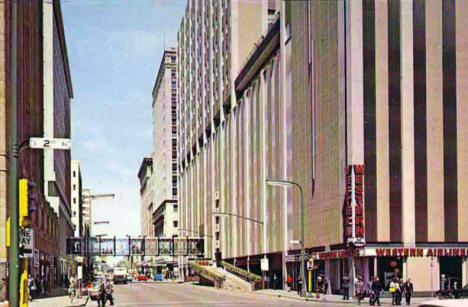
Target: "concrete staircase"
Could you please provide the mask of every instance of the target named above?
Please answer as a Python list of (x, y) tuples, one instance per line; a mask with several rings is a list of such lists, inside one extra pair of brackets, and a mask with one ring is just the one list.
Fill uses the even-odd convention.
[(216, 268), (226, 276), (226, 278), (223, 284), (223, 288), (233, 290), (237, 290), (251, 292), (252, 290), (252, 285), (246, 281), (235, 275), (221, 268)]

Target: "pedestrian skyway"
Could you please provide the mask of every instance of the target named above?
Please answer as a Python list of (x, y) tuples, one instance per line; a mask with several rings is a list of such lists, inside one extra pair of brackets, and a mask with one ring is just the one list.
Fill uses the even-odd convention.
[(191, 256), (204, 257), (204, 237), (140, 237), (134, 238), (129, 236), (125, 238), (107, 237), (72, 237), (67, 239), (67, 254), (72, 255), (95, 256), (95, 255), (118, 256), (140, 255), (147, 256)]

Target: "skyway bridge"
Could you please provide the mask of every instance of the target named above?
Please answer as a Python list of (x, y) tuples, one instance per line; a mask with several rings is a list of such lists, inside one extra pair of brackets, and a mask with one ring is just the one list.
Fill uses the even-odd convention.
[(107, 237), (95, 236), (97, 237), (71, 237), (67, 239), (67, 254), (71, 255), (94, 256), (129, 256), (133, 255), (150, 256), (188, 256), (200, 258), (204, 258), (204, 237), (138, 237), (134, 238), (129, 236), (125, 238)]

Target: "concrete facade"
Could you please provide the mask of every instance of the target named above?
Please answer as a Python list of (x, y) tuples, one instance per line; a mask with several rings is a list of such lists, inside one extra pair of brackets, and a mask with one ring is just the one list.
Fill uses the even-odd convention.
[[(439, 289), (442, 274), (459, 286), (467, 284), (466, 257), (458, 256), (466, 245), (466, 201), (464, 184), (467, 171), (463, 156), (465, 145), (466, 104), (464, 100), (467, 81), (466, 43), (468, 34), (466, 24), (468, 9), (464, 1), (292, 1), (270, 2), (268, 9), (279, 13), (279, 27), (257, 36), (258, 42), (252, 52), (236, 63), (246, 63), (230, 74), (231, 94), (218, 90), (226, 75), (216, 65), (228, 67), (236, 61), (223, 53), (237, 54), (231, 46), (250, 45), (247, 35), (240, 41), (232, 42), (234, 26), (223, 28), (235, 14), (233, 8), (242, 6), (244, 1), (227, 1), (222, 3), (219, 17), (216, 4), (190, 1), (178, 34), (179, 126), (179, 172), (181, 228), (212, 236), (206, 238), (205, 251), (210, 258), (218, 248), (223, 258), (259, 273), (259, 262), (265, 253), (270, 260), (270, 271), (292, 275), (295, 281), (299, 273), (298, 246), (291, 245), (289, 241), (299, 239), (301, 230), (300, 196), (297, 189), (266, 187), (265, 179), (286, 179), (299, 183), (304, 191), (305, 217), (305, 245), (308, 256), (316, 258), (317, 273), (330, 277), (332, 291), (339, 291), (343, 273), (363, 275), (364, 279), (377, 275), (385, 282), (393, 274), (412, 278), (417, 292), (429, 292)], [(362, 198), (365, 247), (358, 248), (358, 254), (349, 255), (348, 236), (345, 232), (346, 170), (351, 165), (364, 167)], [(252, 223), (233, 217), (213, 217), (212, 212), (232, 213), (257, 220), (264, 224)], [(240, 14), (255, 34), (255, 22), (262, 24), (262, 18)], [(405, 248), (422, 248), (424, 256), (405, 255)], [(278, 31), (279, 41), (275, 50), (272, 46), (273, 31)], [(378, 254), (376, 250), (397, 247), (388, 254)], [(420, 267), (432, 273), (422, 274)], [(437, 249), (436, 255), (432, 256), (431, 248)], [(432, 276), (432, 285), (426, 280)]]
[(178, 200), (178, 179), (177, 120), (177, 61), (176, 48), (170, 48), (165, 50), (160, 65), (153, 91), (153, 102), (152, 106), (153, 118), (153, 168), (152, 179), (153, 201), (152, 211), (148, 210), (149, 217), (152, 221), (151, 230), (150, 232), (157, 236), (170, 236), (178, 234), (178, 214), (174, 214), (173, 208), (177, 208)]
[(71, 165), (71, 209), (72, 221), (74, 229), (74, 236), (79, 237), (83, 235), (82, 228), (82, 210), (83, 212), (82, 203), (83, 199), (82, 198), (82, 179), (80, 166), (80, 162), (77, 160), (72, 160)]
[(9, 151), (8, 147), (7, 132), (7, 120), (6, 77), (7, 77), (6, 72), (6, 56), (6, 19), (5, 4), (0, 4), (0, 71), (0, 221), (2, 221), (0, 224), (0, 301), (6, 300), (7, 281), (7, 258), (6, 235), (6, 223), (2, 222), (7, 220), (7, 186), (8, 176), (7, 169), (8, 165), (7, 152)]
[(151, 178), (153, 171), (153, 166), (151, 158), (144, 158), (141, 165), (138, 173), (138, 177), (140, 182), (141, 212), (141, 236), (150, 236), (152, 232), (152, 222), (153, 200), (153, 192), (151, 184)]

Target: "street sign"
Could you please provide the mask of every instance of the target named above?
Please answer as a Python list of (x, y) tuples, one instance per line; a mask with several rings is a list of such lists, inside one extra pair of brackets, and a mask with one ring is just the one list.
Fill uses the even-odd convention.
[(34, 137), (29, 139), (29, 147), (35, 149), (51, 149), (66, 150), (70, 150), (71, 148), (71, 139), (57, 138), (38, 138)]
[(262, 258), (261, 261), (261, 270), (264, 271), (264, 272), (269, 271), (269, 265), (268, 258)]
[(34, 241), (33, 229), (29, 228), (21, 228), (20, 231), (20, 238), (19, 243), (20, 251), (20, 257), (27, 258), (32, 257), (33, 253)]
[(307, 260), (307, 270), (313, 270), (314, 268), (314, 262), (311, 258), (308, 262)]

